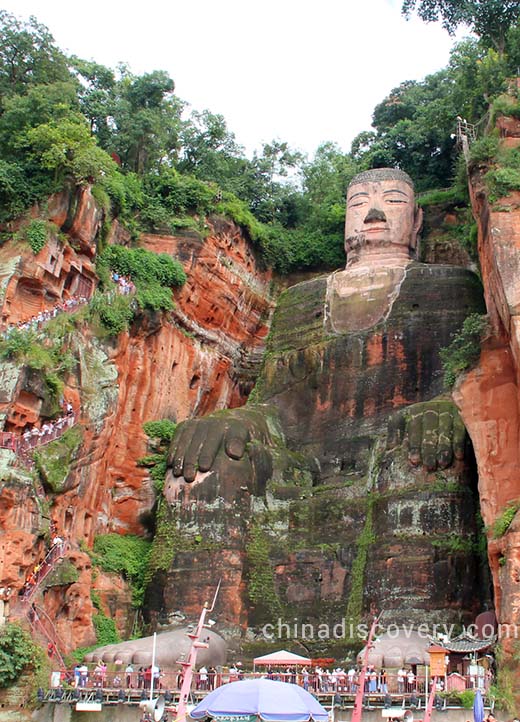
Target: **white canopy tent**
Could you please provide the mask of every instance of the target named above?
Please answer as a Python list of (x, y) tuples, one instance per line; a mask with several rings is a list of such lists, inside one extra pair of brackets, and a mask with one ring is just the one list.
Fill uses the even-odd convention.
[(254, 666), (281, 666), (292, 665), (294, 666), (310, 664), (312, 659), (283, 650), (278, 651), (258, 657), (253, 660)]

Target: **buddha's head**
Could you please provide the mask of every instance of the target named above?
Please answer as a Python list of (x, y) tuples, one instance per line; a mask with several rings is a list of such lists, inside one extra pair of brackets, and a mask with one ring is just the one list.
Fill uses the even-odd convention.
[(368, 259), (372, 256), (381, 256), (391, 258), (412, 258), (416, 256), (418, 234), (422, 224), (422, 209), (417, 209), (412, 179), (404, 172), (398, 169), (382, 168), (363, 172), (354, 177), (347, 190), (347, 203), (345, 233), (345, 248), (347, 255), (347, 267), (362, 260)]

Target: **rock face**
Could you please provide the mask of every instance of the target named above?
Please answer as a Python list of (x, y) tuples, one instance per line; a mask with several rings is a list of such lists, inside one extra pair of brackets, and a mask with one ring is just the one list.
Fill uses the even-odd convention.
[[(94, 643), (92, 588), (97, 591), (103, 612), (114, 619), (124, 635), (132, 616), (129, 587), (119, 579), (94, 572), (84, 545), (90, 548), (96, 535), (109, 532), (147, 534), (157, 504), (152, 583), (147, 592), (147, 614), (153, 624), (178, 610), (195, 617), (222, 580), (216, 616), (228, 634), (282, 620), (336, 624), (346, 615), (356, 622), (372, 605), (385, 610), (386, 622), (469, 622), (489, 600), (486, 565), (474, 551), (480, 535), (476, 514), (480, 502), (485, 525), (491, 528), (511, 502), (518, 502), (518, 418), (520, 193), (501, 200), (499, 210), (491, 208), (478, 172), (472, 177), (473, 209), (479, 223), (479, 247), (486, 302), (493, 330), (477, 368), (457, 387), (455, 397), (473, 444), (459, 434), (457, 416), (443, 389), (439, 349), (448, 344), (469, 313), (483, 310), (480, 284), (467, 268), (471, 259), (436, 242), (428, 246), (427, 260), (456, 260), (461, 266), (405, 263), (378, 274), (313, 278), (289, 288), (280, 296), (272, 322), (271, 278), (236, 225), (216, 217), (208, 219), (209, 235), (144, 236), (143, 246), (181, 259), (189, 280), (175, 295), (175, 309), (167, 314), (139, 314), (129, 331), (114, 339), (98, 338), (85, 320), (66, 342), (76, 361), (65, 382), (64, 397), (75, 407), (79, 439), (68, 454), (50, 450), (45, 465), (63, 460), (58, 483), (41, 474), (35, 483), (10, 450), (0, 449), (1, 579), (16, 590), (45, 550), (51, 518), (72, 546), (68, 560), (76, 571), (75, 579), (58, 578), (42, 592), (44, 606), (55, 622), (65, 650)], [(87, 187), (51, 198), (48, 217), (68, 240), (51, 228), (46, 246), (37, 255), (15, 240), (0, 247), (0, 288), (3, 324), (15, 323), (72, 296), (93, 294), (97, 283), (94, 262), (102, 215)], [(228, 476), (193, 466), (193, 483), (183, 485), (170, 473), (159, 503), (147, 470), (135, 465), (152, 447), (141, 426), (145, 421), (165, 418), (180, 422), (209, 415), (212, 425), (204, 439), (212, 439), (215, 427), (235, 434), (225, 449)], [(0, 413), (6, 430), (17, 434), (26, 425), (54, 418), (43, 377), (25, 365), (0, 363)], [(509, 625), (519, 624), (520, 524), (517, 514), (506, 533), (495, 539), (489, 531), (489, 553), (499, 622)], [(116, 222), (109, 233), (110, 241), (129, 242)], [(517, 140), (509, 125), (504, 133), (509, 144)]]
[[(331, 302), (330, 278), (319, 278), (291, 287), (279, 299), (268, 341), (263, 370), (247, 409), (264, 414), (269, 432), (264, 431), (243, 413), (229, 412), (214, 417), (215, 425), (233, 430), (235, 425), (246, 427), (246, 455), (231, 453), (227, 470), (205, 472), (202, 461), (192, 483), (180, 484), (171, 476), (165, 489), (164, 526), (160, 525), (155, 543), (157, 555), (170, 550), (154, 579), (147, 603), (151, 611), (195, 610), (222, 578), (219, 618), (230, 629), (276, 622), (277, 617), (315, 623), (339, 623), (346, 612), (355, 619), (372, 604), (385, 610), (387, 621), (433, 621), (469, 618), (478, 610), (486, 584), (472, 550), (476, 537), (476, 478), (470, 449), (438, 468), (411, 467), (399, 432), (388, 434), (389, 423), (406, 424), (399, 409), (415, 410), (421, 401), (421, 446), (427, 442), (429, 418), (435, 417), (439, 430), (443, 413), (453, 421), (450, 402), (435, 400), (443, 389), (439, 349), (447, 345), (469, 312), (482, 310), (481, 287), (474, 274), (461, 268), (410, 263), (396, 269), (399, 291), (384, 298), (384, 283), (369, 270), (359, 288), (377, 287), (378, 313), (356, 293), (348, 300)], [(262, 454), (272, 457), (267, 475), (259, 472), (258, 458)], [(211, 441), (214, 432), (211, 417), (202, 436)], [(338, 327), (338, 306), (351, 327)], [(175, 475), (176, 443), (174, 438), (171, 454)], [(395, 290), (395, 277), (388, 285)]]
[[(90, 547), (96, 534), (112, 532), (145, 534), (142, 523), (155, 504), (155, 494), (146, 469), (137, 467), (135, 462), (148, 452), (148, 440), (142, 428), (144, 421), (166, 418), (179, 421), (194, 415), (244, 403), (251, 387), (267, 331), (272, 305), (269, 295), (270, 274), (262, 270), (252, 248), (234, 224), (215, 218), (209, 220), (209, 236), (205, 240), (196, 234), (182, 238), (148, 236), (143, 240), (146, 247), (178, 257), (184, 264), (191, 280), (177, 297), (175, 310), (169, 314), (139, 315), (129, 331), (112, 340), (96, 339), (87, 323), (81, 323), (66, 345), (77, 361), (66, 382), (64, 396), (75, 407), (81, 443), (68, 460), (58, 486), (34, 487), (24, 469), (13, 470), (13, 453), (1, 450), (6, 460), (1, 487), (3, 501), (2, 566), (0, 573), (3, 582), (19, 589), (26, 574), (44, 553), (50, 515), (41, 511), (45, 501), (61, 535), (72, 542), (72, 559), (79, 573), (76, 583), (52, 587), (44, 593), (45, 605), (54, 618), (65, 649), (94, 642), (90, 589), (94, 584), (90, 560), (77, 546), (80, 541)], [(97, 283), (93, 262), (102, 216), (88, 188), (56, 195), (49, 203), (48, 219), (52, 221), (47, 244), (37, 255), (18, 241), (7, 242), (0, 250), (0, 278), (3, 324), (20, 322), (68, 298), (92, 294)], [(47, 407), (44, 378), (25, 367), (2, 362), (0, 372), (3, 378), (0, 406), (5, 430), (15, 431), (54, 416)], [(101, 584), (99, 592), (104, 612), (117, 619), (129, 613), (130, 597), (126, 590), (120, 597), (120, 608), (116, 610), (108, 590)], [(115, 223), (110, 237), (124, 241), (124, 235)], [(123, 634), (129, 631), (121, 618), (117, 623)], [(68, 242), (62, 241), (57, 231), (67, 234)]]
[[(520, 298), (520, 193), (516, 192), (492, 204), (483, 179), (484, 169), (474, 168), (470, 186), (473, 211), (478, 223), (478, 241), (487, 308), (490, 321), (490, 332), (477, 367), (465, 376), (456, 389), (454, 396), (472, 440), (477, 462), (482, 517), (488, 530), (489, 559), (492, 573), (496, 609), (505, 649), (512, 653), (515, 640), (514, 631), (520, 623), (520, 598), (518, 589), (519, 555), (518, 516), (515, 512), (520, 498), (520, 485), (518, 476), (519, 454), (519, 375), (520, 347), (519, 324)], [(519, 146), (518, 122), (506, 124), (504, 120), (499, 126), (508, 145)]]

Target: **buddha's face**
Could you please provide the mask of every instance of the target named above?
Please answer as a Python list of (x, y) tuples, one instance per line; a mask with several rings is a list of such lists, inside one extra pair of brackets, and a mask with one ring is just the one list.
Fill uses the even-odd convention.
[(416, 211), (414, 192), (411, 186), (403, 180), (387, 179), (357, 182), (348, 189), (345, 234), (345, 244), (348, 260), (358, 259), (365, 255), (380, 251), (390, 255), (410, 257), (416, 247), (417, 235), (421, 225), (422, 214)]

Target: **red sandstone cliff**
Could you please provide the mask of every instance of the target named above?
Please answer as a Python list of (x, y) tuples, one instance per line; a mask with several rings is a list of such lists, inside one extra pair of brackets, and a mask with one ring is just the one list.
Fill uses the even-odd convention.
[[(463, 377), (455, 390), (454, 397), (472, 439), (478, 467), (481, 512), (488, 531), (488, 551), (493, 580), (496, 610), (506, 650), (512, 651), (515, 638), (520, 632), (520, 520), (518, 513), (507, 532), (499, 537), (493, 527), (510, 503), (520, 503), (520, 420), (519, 416), (520, 394), (520, 192), (515, 192), (495, 203), (491, 202), (483, 177), (485, 168), (473, 168), (470, 179), (470, 189), (473, 212), (478, 224), (478, 247), (487, 308), (490, 321), (491, 331), (483, 349), (478, 366)], [(509, 147), (520, 146), (520, 121), (513, 128), (509, 118), (507, 138), (502, 141)]]
[[(14, 455), (6, 450), (0, 496), (2, 503), (2, 532), (0, 538), (0, 579), (17, 590), (45, 549), (43, 535), (49, 523), (42, 511), (44, 501), (61, 534), (72, 542), (71, 560), (80, 574), (76, 583), (50, 588), (45, 595), (45, 604), (67, 649), (93, 643), (91, 588), (94, 582), (89, 557), (79, 550), (79, 541), (91, 546), (95, 535), (108, 532), (143, 533), (141, 517), (151, 510), (155, 499), (147, 470), (136, 466), (136, 461), (147, 453), (148, 440), (142, 428), (144, 421), (166, 418), (180, 421), (190, 416), (244, 403), (252, 384), (250, 371), (259, 361), (271, 313), (270, 274), (262, 269), (250, 245), (235, 224), (212, 217), (206, 240), (195, 234), (180, 238), (146, 235), (144, 245), (151, 250), (170, 254), (183, 262), (189, 280), (175, 298), (176, 308), (170, 313), (139, 315), (130, 330), (109, 342), (96, 339), (88, 325), (82, 324), (70, 344), (78, 364), (67, 380), (65, 396), (74, 405), (83, 434), (81, 446), (61, 490), (41, 496), (43, 490), (33, 484), (25, 468), (13, 469)], [(52, 307), (57, 302), (79, 295), (90, 297), (97, 283), (93, 263), (102, 216), (88, 188), (60, 194), (50, 200), (49, 215), (57, 230), (38, 254), (13, 239), (0, 249), (0, 279), (4, 328)], [(36, 388), (26, 382), (26, 369), (4, 364), (0, 408), (5, 428), (14, 431), (39, 420), (44, 401)], [(105, 609), (118, 617), (129, 603), (128, 593), (119, 610), (112, 609), (108, 587), (101, 576), (96, 583)], [(114, 223), (111, 238), (124, 239), (121, 229)]]

